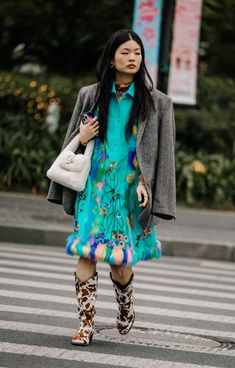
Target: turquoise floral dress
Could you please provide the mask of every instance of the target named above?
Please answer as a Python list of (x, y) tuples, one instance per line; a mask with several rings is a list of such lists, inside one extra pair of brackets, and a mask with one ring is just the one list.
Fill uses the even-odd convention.
[(117, 89), (114, 82), (112, 87), (108, 117), (107, 137), (103, 144), (98, 137), (95, 142), (91, 163), (91, 168), (85, 188), (82, 192), (77, 192), (74, 221), (74, 232), (68, 238), (66, 248), (66, 254), (82, 256), (97, 261), (103, 261), (110, 264), (134, 266), (138, 261), (161, 257), (161, 244), (156, 238), (153, 226), (142, 226), (138, 221), (138, 216), (142, 210), (136, 193), (140, 172), (136, 152), (136, 143), (138, 123), (134, 123), (132, 134), (129, 139), (125, 140), (125, 128), (128, 121), (134, 94), (134, 81), (130, 86), (120, 93), (120, 88)]

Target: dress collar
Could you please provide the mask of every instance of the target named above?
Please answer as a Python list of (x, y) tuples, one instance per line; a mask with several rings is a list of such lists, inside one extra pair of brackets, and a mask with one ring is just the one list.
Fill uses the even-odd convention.
[[(130, 96), (134, 98), (135, 88), (134, 82), (133, 80), (129, 87), (127, 91), (125, 93), (130, 95)], [(115, 80), (114, 82), (113, 80), (112, 88), (111, 92), (115, 94), (116, 94)]]

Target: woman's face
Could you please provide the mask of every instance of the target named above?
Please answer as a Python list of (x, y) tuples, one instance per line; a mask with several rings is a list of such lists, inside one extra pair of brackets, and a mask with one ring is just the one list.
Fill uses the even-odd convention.
[(136, 41), (132, 40), (128, 40), (130, 41), (125, 42), (118, 47), (115, 53), (114, 58), (114, 66), (116, 70), (117, 73), (125, 74), (129, 75), (133, 75), (138, 72), (139, 69), (142, 61), (141, 49), (139, 45)]

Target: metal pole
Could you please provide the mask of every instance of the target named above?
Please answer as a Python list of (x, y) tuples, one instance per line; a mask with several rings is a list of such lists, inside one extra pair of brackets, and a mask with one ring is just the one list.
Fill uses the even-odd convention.
[(174, 16), (175, 4), (175, 0), (164, 0), (163, 3), (162, 19), (161, 34), (160, 49), (160, 53), (158, 77), (158, 83), (157, 88), (161, 90), (162, 92), (167, 93), (167, 87), (168, 77), (170, 65), (170, 56), (172, 39), (173, 27)]

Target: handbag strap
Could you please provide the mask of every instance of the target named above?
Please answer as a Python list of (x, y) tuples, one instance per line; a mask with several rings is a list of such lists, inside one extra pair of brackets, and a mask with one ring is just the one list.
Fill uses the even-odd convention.
[[(65, 150), (72, 150), (70, 151), (75, 152), (79, 145), (80, 141), (80, 134), (78, 133), (64, 149)], [(95, 141), (94, 138), (87, 143), (86, 148), (84, 152), (84, 155), (87, 157), (91, 158)]]
[(84, 154), (86, 157), (91, 158), (93, 151), (95, 140), (96, 139), (93, 139), (91, 140), (87, 143), (86, 148)]

